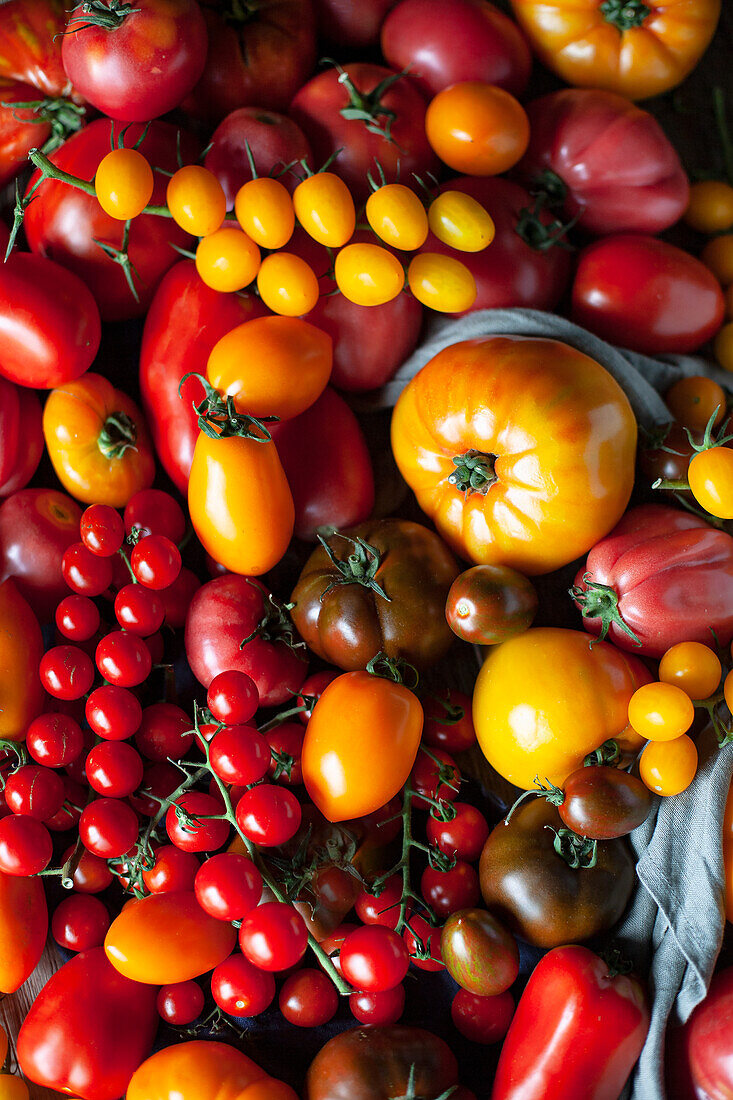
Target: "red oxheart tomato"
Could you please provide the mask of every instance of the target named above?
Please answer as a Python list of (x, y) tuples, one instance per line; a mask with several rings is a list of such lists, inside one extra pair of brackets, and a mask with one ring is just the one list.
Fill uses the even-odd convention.
[[(344, 70), (334, 67), (314, 77), (298, 91), (291, 105), (291, 114), (310, 141), (316, 166), (321, 166), (335, 153), (334, 170), (346, 182), (356, 202), (363, 200), (370, 194), (367, 173), (375, 171), (375, 160), (381, 165), (387, 181), (393, 181), (398, 177), (408, 179), (413, 172), (423, 177), (437, 168), (437, 162), (425, 135), (424, 123), (426, 104), (421, 94), (406, 78), (383, 66), (360, 62), (347, 65)], [(372, 132), (364, 118), (350, 117), (351, 110), (357, 108), (371, 115), (378, 132)], [(383, 115), (385, 109), (396, 113), (393, 118)], [(348, 74), (345, 83), (341, 72)]]
[(12, 993), (21, 986), (34, 970), (43, 952), (48, 931), (48, 915), (44, 889), (40, 877), (22, 877), (0, 873), (0, 990), (3, 994)]
[(695, 351), (716, 333), (724, 319), (724, 301), (721, 288), (711, 271), (692, 255), (666, 242), (639, 234), (621, 234), (592, 244), (581, 252), (572, 289), (572, 319), (602, 338), (626, 348), (651, 355)]
[(69, 592), (60, 570), (64, 553), (70, 545), (78, 540), (81, 510), (77, 503), (65, 494), (52, 489), (24, 489), (15, 493), (0, 505), (0, 581), (12, 576), (20, 592), (29, 603), (42, 622), (52, 621), (56, 604)]
[(18, 387), (0, 376), (0, 498), (6, 497), (23, 488), (32, 477), (36, 470), (43, 452), (42, 415), (41, 406), (37, 396), (33, 391), (24, 387)]
[(655, 234), (674, 224), (684, 214), (689, 198), (689, 182), (678, 155), (655, 118), (620, 95), (602, 90), (572, 88), (559, 91), (533, 101), (527, 108), (531, 131), (529, 148), (515, 171), (522, 182), (533, 189), (542, 189), (557, 196), (568, 219), (580, 215), (579, 224), (590, 233), (604, 234), (634, 231)]
[(191, 90), (201, 75), (206, 60), (207, 42), (205, 23), (196, 0), (137, 0), (126, 12), (121, 5), (106, 5), (101, 19), (95, 19), (98, 13), (79, 2), (73, 8), (62, 42), (62, 58), (65, 70), (79, 92), (102, 113), (118, 120), (144, 122), (164, 114), (176, 107)]
[(100, 315), (94, 298), (79, 276), (42, 256), (14, 252), (0, 268), (0, 299), (4, 316), (0, 315), (0, 370), (4, 376), (24, 386), (46, 389), (72, 381), (87, 370), (96, 356), (101, 336)]
[[(558, 232), (551, 214), (545, 210), (534, 216), (535, 201), (524, 188), (509, 180), (499, 177), (457, 177), (441, 185), (441, 191), (457, 190), (473, 197), (487, 210), (495, 225), (495, 236), (490, 246), (481, 252), (460, 254), (461, 262), (470, 269), (476, 282), (478, 292), (470, 311), (489, 308), (520, 307), (547, 310), (554, 310), (564, 293), (571, 273), (571, 255), (561, 243), (548, 246), (546, 241)], [(421, 251), (456, 256), (453, 249), (430, 233)]]
[(295, 506), (295, 535), (304, 540), (315, 541), (317, 528), (328, 524), (340, 529), (368, 518), (374, 503), (374, 482), (369, 452), (357, 419), (343, 399), (328, 386), (314, 404), (300, 415), (272, 426), (272, 434), (292, 492)]
[[(297, 692), (305, 677), (307, 665), (302, 646), (294, 650), (288, 643), (288, 636), (293, 640), (292, 625), (286, 613), (277, 610), (266, 587), (258, 580), (234, 574), (227, 574), (205, 583), (192, 598), (186, 622), (185, 643), (187, 657), (192, 671), (206, 689), (215, 675), (233, 669), (247, 673), (257, 685), (261, 706), (273, 706), (284, 702)], [(259, 626), (268, 610), (271, 614), (270, 622), (258, 632)], [(241, 648), (242, 642), (257, 630), (256, 635)]]
[[(229, 210), (233, 209), (235, 197), (240, 187), (253, 177), (247, 150), (248, 145), (258, 177), (274, 175), (292, 192), (300, 181), (300, 160), (312, 161), (310, 146), (299, 126), (291, 119), (276, 112), (257, 107), (243, 107), (233, 111), (224, 118), (213, 133), (204, 163), (207, 168), (216, 175), (224, 190)], [(295, 161), (295, 172), (282, 170)]]
[(649, 1026), (649, 1011), (641, 984), (634, 976), (612, 976), (606, 963), (583, 946), (561, 946), (550, 951), (539, 961), (522, 995), (503, 1045), (492, 1090), (492, 1100), (567, 1100), (616, 1100), (643, 1046)]
[[(129, 259), (136, 273), (133, 278), (139, 301), (132, 294), (122, 267), (94, 241), (100, 241), (114, 249), (121, 250), (125, 224), (105, 214), (94, 196), (55, 180), (46, 180), (37, 190), (25, 214), (24, 227), (31, 250), (55, 260), (81, 277), (96, 298), (103, 320), (121, 320), (144, 315), (163, 273), (179, 258), (172, 245), (186, 248), (191, 238), (170, 219), (142, 214), (132, 222), (129, 235)], [(86, 180), (92, 179), (101, 160), (110, 151), (110, 122), (105, 119), (97, 119), (49, 156), (56, 166)], [(165, 122), (153, 121), (139, 149), (151, 165), (173, 172), (178, 168), (177, 143), (179, 133), (183, 163), (195, 161), (198, 149), (195, 142), (188, 134)], [(168, 179), (164, 174), (156, 172), (152, 204), (164, 204)], [(125, 144), (130, 147), (142, 136), (143, 126), (134, 123), (126, 132)], [(112, 129), (116, 141), (123, 127), (118, 122)], [(38, 178), (38, 172), (30, 179), (29, 188), (34, 186)]]
[(410, 79), (428, 97), (457, 82), (480, 81), (498, 86), (516, 96), (523, 94), (530, 74), (531, 56), (525, 37), (515, 23), (487, 0), (402, 0), (384, 21), (381, 33), (382, 51), (389, 65), (397, 70), (409, 68)]
[(207, 58), (202, 77), (184, 106), (192, 114), (216, 122), (236, 108), (251, 105), (283, 111), (312, 71), (316, 60), (315, 28), (311, 0), (258, 0), (258, 4), (239, 8), (241, 15), (231, 17), (233, 6), (228, 0), (202, 0), (209, 41)]
[(576, 577), (573, 594), (584, 615), (586, 629), (599, 635), (604, 624), (608, 627), (608, 639), (623, 649), (659, 658), (672, 646), (683, 641), (695, 641), (709, 645), (714, 631), (721, 645), (727, 645), (733, 637), (733, 538), (690, 513), (662, 505), (642, 505), (628, 511), (614, 529), (591, 550), (585, 564)]
[(175, 265), (163, 278), (154, 296), (146, 318), (140, 357), (140, 384), (142, 400), (157, 452), (166, 471), (182, 493), (186, 492), (194, 448), (199, 431), (193, 403), (201, 400), (203, 392), (195, 379), (189, 379), (178, 393), (183, 376), (191, 371), (204, 374), (210, 352), (219, 339), (241, 323), (263, 315), (267, 312), (260, 300), (244, 292), (236, 294), (222, 293), (207, 287), (200, 278), (192, 261), (186, 260)]
[(125, 1091), (132, 1074), (149, 1052), (158, 1024), (155, 987), (134, 982), (120, 975), (108, 961), (100, 946), (81, 953), (62, 966), (47, 982), (33, 1003), (20, 1030), (17, 1043), (17, 1057), (22, 1073), (30, 1080), (45, 1087), (84, 1097), (88, 1100), (117, 1100)]
[(70, 81), (64, 69), (61, 57), (61, 43), (66, 24), (66, 0), (10, 0), (0, 6), (0, 77), (20, 81), (37, 89), (41, 94), (29, 98), (59, 97), (70, 94)]
[(358, 4), (350, 0), (314, 0), (319, 35), (343, 50), (344, 48), (357, 49), (376, 44), (378, 40), (380, 27), (386, 14), (394, 5), (397, 0), (359, 0)]

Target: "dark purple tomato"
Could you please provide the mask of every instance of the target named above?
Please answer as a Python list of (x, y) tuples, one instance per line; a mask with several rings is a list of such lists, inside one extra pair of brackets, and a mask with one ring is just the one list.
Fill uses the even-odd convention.
[(599, 765), (578, 768), (564, 782), (564, 800), (558, 806), (558, 811), (565, 825), (580, 835), (599, 840), (607, 840), (626, 835), (645, 821), (653, 806), (653, 795), (638, 778), (616, 768)]
[(531, 582), (520, 573), (510, 567), (491, 565), (477, 565), (460, 574), (452, 584), (446, 603), (446, 619), (453, 633), (470, 644), (489, 645), (498, 644), (528, 630), (535, 616), (538, 605), (538, 596)]

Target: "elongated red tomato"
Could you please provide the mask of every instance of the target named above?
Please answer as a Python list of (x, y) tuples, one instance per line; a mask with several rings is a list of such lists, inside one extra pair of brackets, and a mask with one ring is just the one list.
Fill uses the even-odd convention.
[(0, 586), (0, 738), (12, 741), (23, 741), (29, 723), (42, 711), (44, 693), (38, 674), (38, 666), (44, 650), (40, 626), (30, 606), (20, 594), (12, 580), (7, 579)]
[(40, 878), (9, 875), (0, 872), (0, 991), (4, 994), (11, 993), (18, 989), (34, 970), (42, 954), (48, 932), (48, 913), (44, 889)]

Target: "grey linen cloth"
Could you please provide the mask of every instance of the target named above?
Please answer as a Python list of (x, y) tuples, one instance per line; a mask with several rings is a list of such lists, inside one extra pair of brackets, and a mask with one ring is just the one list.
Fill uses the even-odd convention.
[[(675, 1100), (665, 1091), (664, 1074), (665, 1028), (685, 1021), (705, 995), (721, 945), (725, 920), (723, 901), (724, 876), (721, 847), (722, 818), (733, 771), (733, 744), (720, 750), (710, 729), (699, 738), (700, 765), (696, 778), (687, 790), (674, 798), (660, 799), (655, 812), (630, 838), (637, 860), (638, 889), (616, 937), (642, 974), (649, 974), (649, 989), (653, 1001), (650, 1033), (627, 1094), (634, 1100)], [(671, 419), (661, 395), (681, 376), (704, 374), (733, 389), (733, 376), (697, 357), (677, 356), (658, 359), (618, 349), (559, 316), (534, 310), (501, 309), (478, 311), (458, 320), (438, 319), (432, 322), (422, 343), (375, 398), (378, 405), (391, 407), (410, 378), (441, 349), (462, 340), (495, 335), (513, 335), (559, 339), (597, 360), (615, 377), (628, 396), (638, 421), (647, 428)]]

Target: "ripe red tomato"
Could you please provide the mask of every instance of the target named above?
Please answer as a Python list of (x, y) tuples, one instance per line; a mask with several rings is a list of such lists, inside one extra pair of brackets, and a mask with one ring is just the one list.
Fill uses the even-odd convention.
[(48, 918), (46, 900), (42, 880), (37, 877), (22, 877), (0, 873), (0, 991), (4, 994), (11, 993), (21, 986), (34, 970), (44, 949), (48, 930)]
[(610, 342), (645, 354), (682, 353), (695, 351), (716, 333), (724, 319), (725, 305), (721, 287), (713, 275), (697, 258), (668, 243), (642, 234), (620, 234), (588, 246), (580, 255), (572, 291), (572, 320)]
[[(174, 804), (169, 807), (165, 819), (166, 830), (172, 843), (183, 851), (192, 852), (213, 851), (221, 847), (226, 841), (231, 827), (225, 819), (206, 819), (221, 812), (221, 806), (213, 797), (203, 792), (189, 791), (177, 798)], [(176, 806), (186, 814), (185, 818), (176, 812)]]
[(380, 27), (386, 14), (394, 5), (397, 0), (361, 0), (356, 4), (349, 0), (315, 0), (316, 15), (319, 35), (340, 48), (358, 49), (376, 44), (378, 40)]
[(308, 945), (308, 932), (302, 917), (289, 903), (274, 901), (257, 905), (245, 916), (239, 931), (239, 943), (244, 956), (261, 970), (278, 971), (289, 969), (300, 961)]
[(5, 378), (0, 378), (0, 498), (7, 497), (25, 487), (37, 469), (44, 447), (42, 429), (42, 411), (37, 395), (30, 389), (16, 386)]
[(318, 1027), (329, 1021), (337, 1012), (339, 1001), (339, 995), (332, 981), (323, 971), (309, 968), (299, 970), (287, 978), (280, 990), (278, 1003), (282, 1014), (288, 1022), (300, 1027)]
[[(197, 0), (137, 0), (129, 11), (105, 5), (104, 20), (95, 21), (95, 12), (78, 2), (72, 10), (67, 29), (62, 38), (62, 59), (65, 70), (77, 90), (100, 112), (116, 120), (144, 122), (164, 114), (176, 107), (191, 90), (203, 72), (207, 49), (206, 27)], [(107, 15), (110, 8), (116, 15)]]
[(143, 880), (148, 890), (153, 894), (194, 890), (195, 881), (200, 865), (197, 856), (193, 853), (184, 852), (173, 845), (164, 845), (155, 852), (155, 861), (150, 868), (143, 870)]
[(223, 1011), (233, 1016), (240, 1017), (257, 1016), (267, 1008), (274, 998), (276, 990), (275, 981), (273, 975), (255, 966), (241, 954), (233, 954), (215, 967), (211, 979), (211, 993), (218, 1007)]
[(85, 951), (102, 945), (111, 919), (107, 908), (99, 899), (92, 895), (82, 895), (76, 894), (62, 900), (53, 913), (51, 928), (53, 937), (59, 945), (69, 951), (76, 952)]
[(227, 209), (233, 209), (236, 195), (241, 186), (252, 178), (252, 171), (247, 149), (247, 145), (258, 177), (275, 175), (291, 193), (300, 181), (300, 176), (291, 171), (282, 171), (291, 164), (297, 172), (303, 172), (300, 163), (303, 159), (313, 167), (310, 146), (299, 126), (287, 116), (256, 106), (235, 109), (222, 120), (212, 135), (204, 164), (218, 178), (227, 199)]
[(252, 861), (245, 856), (234, 852), (225, 852), (213, 856), (205, 861), (197, 871), (195, 879), (195, 894), (202, 909), (210, 915), (224, 921), (240, 921), (259, 903), (262, 893), (262, 877)]
[[(94, 196), (57, 181), (46, 180), (35, 192), (24, 219), (25, 232), (31, 250), (55, 260), (82, 278), (96, 299), (103, 320), (121, 320), (144, 315), (163, 275), (179, 257), (172, 245), (187, 248), (191, 238), (170, 219), (145, 215), (134, 218), (129, 231), (129, 259), (137, 274), (133, 276), (138, 302), (130, 289), (122, 265), (105, 252), (96, 241), (118, 250), (123, 246), (124, 224), (105, 214)], [(110, 148), (110, 125), (108, 120), (97, 119), (49, 156), (57, 167), (87, 180), (93, 178), (99, 164)], [(178, 168), (177, 147), (180, 134), (180, 150), (184, 163), (195, 161), (199, 149), (190, 135), (169, 123), (153, 121), (141, 143), (140, 151), (152, 165), (173, 172)], [(168, 177), (156, 171), (152, 203), (164, 204)], [(126, 132), (125, 143), (129, 147), (142, 136), (144, 127), (134, 123)], [(122, 126), (118, 122), (113, 128), (116, 141), (119, 137)], [(39, 176), (36, 172), (28, 184), (33, 188)]]
[(55, 489), (23, 489), (7, 499), (0, 507), (0, 582), (11, 576), (19, 591), (29, 603), (42, 622), (52, 622), (56, 605), (69, 592), (61, 572), (62, 558), (68, 547), (79, 538), (80, 508), (69, 496)]
[(43, 94), (28, 98), (59, 97), (70, 94), (70, 84), (61, 59), (61, 42), (66, 23), (66, 5), (63, 0), (10, 0), (0, 6), (0, 77), (18, 81), (31, 85)]
[(458, 911), (478, 905), (481, 900), (478, 874), (471, 865), (459, 859), (451, 870), (443, 871), (428, 866), (421, 876), (421, 893), (440, 920)]
[(38, 90), (26, 84), (7, 81), (0, 76), (0, 187), (11, 180), (26, 166), (28, 153), (33, 148), (43, 147), (51, 132), (50, 121), (43, 110), (17, 106), (15, 104), (39, 102)]
[(381, 33), (382, 51), (389, 65), (397, 71), (409, 68), (410, 78), (426, 96), (431, 96), (452, 84), (465, 81), (480, 81), (498, 86), (516, 96), (521, 96), (529, 79), (531, 64), (531, 54), (524, 35), (513, 21), (487, 0), (401, 0), (384, 22)]
[(366, 992), (381, 992), (394, 988), (403, 980), (409, 967), (409, 956), (403, 940), (394, 930), (380, 925), (367, 925), (348, 934), (340, 948), (340, 961), (344, 977), (358, 990)]

